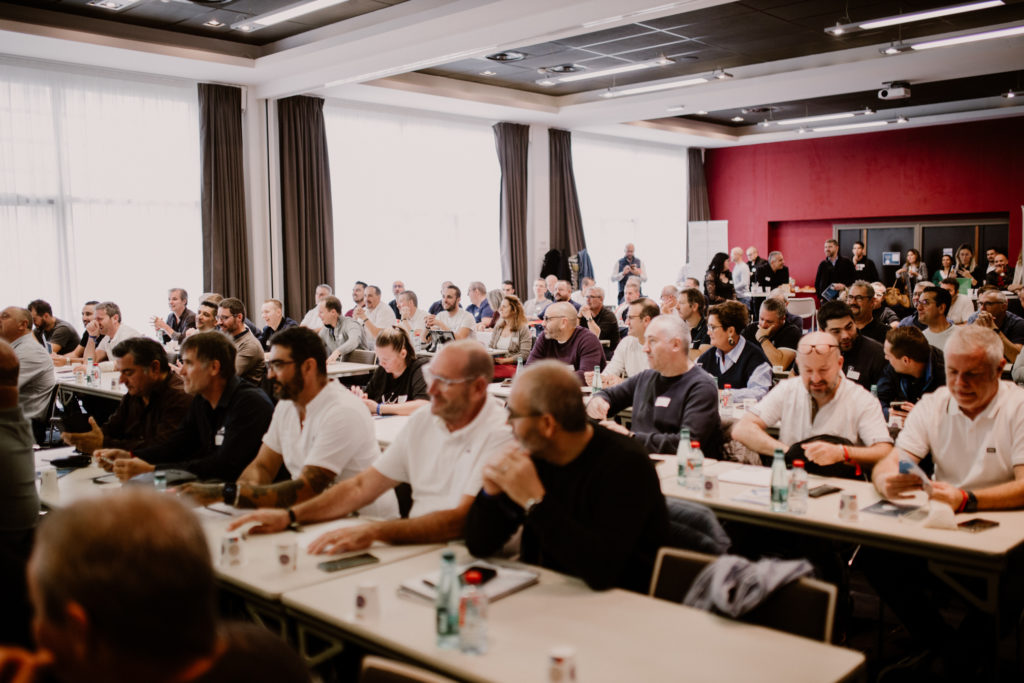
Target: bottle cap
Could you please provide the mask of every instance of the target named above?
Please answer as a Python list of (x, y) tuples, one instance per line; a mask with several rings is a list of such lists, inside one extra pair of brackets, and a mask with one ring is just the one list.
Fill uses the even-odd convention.
[(466, 572), (464, 578), (466, 583), (472, 585), (478, 585), (481, 583), (482, 577), (479, 571), (475, 570), (471, 570)]
[(726, 389), (732, 389), (731, 384), (724, 384), (723, 388)]
[(445, 550), (442, 554), (442, 559), (447, 560), (454, 561), (455, 557), (454, 551), (450, 550)]
[(805, 464), (803, 460), (794, 460), (793, 463), (793, 467), (796, 468), (804, 468)]
[(699, 441), (693, 440), (690, 443), (691, 448), (699, 448), (700, 446)]

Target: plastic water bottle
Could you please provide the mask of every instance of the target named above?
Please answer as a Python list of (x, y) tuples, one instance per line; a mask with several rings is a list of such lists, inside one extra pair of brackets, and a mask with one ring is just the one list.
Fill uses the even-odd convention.
[(521, 356), (517, 358), (516, 369), (516, 374), (518, 375), (522, 370), (524, 366), (524, 362), (522, 357)]
[(487, 650), (487, 616), (488, 600), (486, 594), (481, 588), (481, 575), (477, 570), (466, 571), (465, 579), (466, 583), (461, 592), (459, 604), (459, 643), (461, 651), (468, 654), (484, 654)]
[(91, 367), (92, 377), (92, 383), (96, 386), (100, 386), (102, 382), (102, 372), (98, 363), (93, 362)]
[(733, 411), (732, 389), (731, 384), (725, 384), (721, 392), (720, 399), (720, 412), (726, 416), (732, 415)]
[(455, 554), (450, 550), (445, 550), (442, 555), (440, 575), (437, 586), (435, 607), (436, 615), (437, 645), (442, 648), (449, 649), (456, 649), (459, 644), (459, 592), (458, 579), (456, 575)]
[(154, 488), (157, 492), (165, 492), (167, 488), (167, 483), (166, 472), (157, 470), (159, 471), (154, 472), (153, 482)]
[(775, 449), (771, 471), (771, 510), (775, 512), (783, 512), (787, 511), (788, 487), (789, 479), (785, 461), (784, 452), (780, 449)]
[(86, 370), (84, 379), (86, 384), (91, 385), (93, 384), (94, 374), (94, 358), (89, 356), (86, 360), (86, 364), (85, 366)]
[(600, 391), (602, 388), (601, 374), (601, 370), (600, 366), (594, 366), (592, 385), (594, 392)]
[(870, 387), (870, 392), (873, 398), (877, 400), (878, 400), (877, 384), (872, 384)]
[(689, 452), (691, 441), (689, 428), (683, 427), (680, 431), (680, 439), (677, 448), (677, 481), (680, 486), (685, 486)]
[(703, 490), (704, 482), (703, 466), (704, 460), (704, 456), (698, 441), (694, 440), (690, 444), (689, 454), (687, 458), (686, 483), (685, 485), (688, 490), (699, 492)]
[(791, 475), (788, 499), (788, 507), (790, 512), (801, 515), (806, 514), (808, 505), (808, 476), (806, 471), (804, 462), (801, 460), (794, 460), (793, 467)]

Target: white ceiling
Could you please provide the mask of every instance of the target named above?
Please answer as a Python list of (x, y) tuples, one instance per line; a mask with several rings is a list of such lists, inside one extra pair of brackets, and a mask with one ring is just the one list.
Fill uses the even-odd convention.
[[(716, 147), (784, 140), (799, 136), (794, 130), (755, 134), (672, 117), (667, 108), (684, 106), (683, 114), (736, 108), (875, 89), (892, 80), (927, 82), (1020, 70), (1024, 53), (1024, 36), (891, 56), (880, 55), (878, 45), (729, 69), (734, 79), (643, 95), (604, 100), (597, 91), (554, 97), (412, 72), (462, 59), (481, 58), (481, 70), (486, 68), (485, 54), (593, 31), (583, 25), (622, 16), (603, 25), (602, 29), (638, 20), (629, 14), (661, 7), (642, 15), (646, 20), (722, 4), (728, 0), (690, 0), (668, 4), (652, 0), (411, 0), (271, 44), (256, 59), (224, 53), (218, 41), (190, 38), (159, 29), (123, 28), (116, 35), (95, 33), (92, 26), (46, 26), (22, 20), (0, 18), (0, 54), (249, 86), (249, 98), (276, 98), (299, 94), (314, 94), (338, 100), (451, 113), (494, 121), (504, 120), (688, 146)], [(1024, 96), (1009, 101), (995, 95), (952, 111), (925, 107), (903, 112), (914, 126), (1024, 115)], [(812, 132), (800, 138), (828, 135)]]

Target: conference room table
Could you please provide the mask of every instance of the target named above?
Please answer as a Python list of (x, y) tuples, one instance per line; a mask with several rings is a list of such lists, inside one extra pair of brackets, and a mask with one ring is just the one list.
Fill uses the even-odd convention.
[[(548, 678), (548, 654), (553, 647), (568, 646), (574, 649), (578, 681), (613, 682), (650, 680), (795, 682), (860, 680), (865, 657), (858, 652), (727, 619), (684, 606), (619, 589), (592, 591), (579, 579), (537, 567), (507, 563), (539, 573), (539, 582), (489, 604), (487, 619), (488, 653), (473, 655), (436, 647), (434, 604), (399, 592), (400, 583), (439, 568), (440, 549), (363, 572), (283, 593), (282, 601), (301, 634), (306, 630), (379, 653), (408, 660), (458, 680), (508, 682), (555, 680)], [(367, 584), (376, 586), (380, 604), (379, 617), (361, 619), (353, 614), (356, 589)], [(452, 544), (458, 563), (472, 560), (464, 546)]]
[(327, 375), (329, 379), (334, 379), (344, 377), (351, 377), (367, 375), (371, 374), (377, 366), (372, 364), (341, 361), (327, 364)]
[(80, 394), (85, 394), (118, 402), (127, 392), (126, 387), (120, 383), (120, 373), (116, 371), (109, 371), (103, 372), (98, 383), (88, 383), (84, 381), (84, 376), (80, 375), (76, 376), (70, 369), (59, 369), (54, 371), (58, 389)]

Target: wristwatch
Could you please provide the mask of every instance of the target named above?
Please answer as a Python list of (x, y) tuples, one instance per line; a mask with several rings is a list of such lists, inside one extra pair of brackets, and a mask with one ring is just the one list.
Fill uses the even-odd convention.
[(531, 498), (526, 501), (523, 507), (524, 513), (525, 516), (529, 516), (533, 509), (542, 502), (543, 498)]
[(222, 490), (222, 496), (225, 503), (233, 505), (237, 502), (238, 491), (237, 482), (228, 482), (223, 485)]
[(964, 507), (963, 512), (972, 513), (977, 511), (978, 507), (978, 501), (976, 496), (971, 490), (966, 490), (967, 496), (967, 501)]
[(287, 508), (287, 512), (289, 520), (288, 529), (296, 530), (299, 529), (299, 523), (292, 507)]

